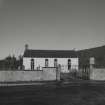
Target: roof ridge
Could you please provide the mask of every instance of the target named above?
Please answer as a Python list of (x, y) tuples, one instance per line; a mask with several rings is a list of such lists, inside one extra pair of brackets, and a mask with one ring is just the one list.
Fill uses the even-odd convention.
[(29, 49), (27, 50), (38, 51), (76, 51), (74, 50), (58, 50), (54, 49), (56, 50), (52, 49)]
[(67, 57), (76, 57), (76, 51), (72, 50), (37, 50), (29, 49), (24, 52), (24, 57), (64, 57), (62, 58)]

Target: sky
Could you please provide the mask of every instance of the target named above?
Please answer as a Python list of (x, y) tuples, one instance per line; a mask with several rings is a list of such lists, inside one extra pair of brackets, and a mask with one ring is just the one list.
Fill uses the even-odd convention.
[(24, 52), (24, 44), (28, 44), (30, 49), (34, 49), (63, 50), (70, 50), (75, 49), (77, 50), (90, 48), (105, 45), (105, 0), (0, 0), (0, 59), (2, 59), (8, 56), (9, 55), (15, 55), (17, 58), (21, 53), (21, 56)]

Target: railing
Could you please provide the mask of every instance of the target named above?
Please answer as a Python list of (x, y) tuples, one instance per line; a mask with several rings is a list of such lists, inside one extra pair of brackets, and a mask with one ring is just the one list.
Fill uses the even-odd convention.
[[(78, 71), (75, 71), (75, 73), (73, 73), (77, 75), (74, 75), (74, 77), (75, 78), (86, 80), (89, 80), (90, 78), (91, 73), (93, 69), (100, 69), (105, 68), (105, 66), (103, 65), (98, 65), (94, 64), (96, 65), (82, 65), (81, 68), (80, 67)], [(92, 68), (91, 69), (91, 67), (92, 67)]]

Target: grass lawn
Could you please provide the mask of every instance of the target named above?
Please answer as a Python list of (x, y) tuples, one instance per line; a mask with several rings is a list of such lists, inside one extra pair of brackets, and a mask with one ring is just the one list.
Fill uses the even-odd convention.
[(4, 87), (0, 87), (0, 105), (105, 105), (105, 82), (98, 83), (96, 82), (91, 82), (93, 83), (87, 82), (83, 82), (73, 83), (74, 82), (65, 84), (61, 83), (60, 85), (49, 85), (31, 86), (20, 86)]

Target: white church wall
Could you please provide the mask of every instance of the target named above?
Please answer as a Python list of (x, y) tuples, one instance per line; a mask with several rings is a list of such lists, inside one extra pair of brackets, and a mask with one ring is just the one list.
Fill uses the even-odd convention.
[(23, 60), (23, 65), (25, 70), (31, 70), (31, 68), (30, 64), (31, 58), (28, 58), (24, 57)]
[(75, 69), (78, 70), (79, 60), (78, 58), (71, 58), (71, 69)]
[(37, 67), (41, 67), (38, 69), (42, 69), (42, 67), (45, 67), (45, 58), (34, 58), (34, 62), (35, 62), (34, 66), (36, 67), (33, 68), (37, 69)]
[[(34, 60), (34, 69), (37, 69), (37, 67), (40, 67), (41, 70), (43, 66), (44, 68), (45, 66), (45, 59), (48, 59), (48, 66), (50, 67), (54, 67), (54, 59), (57, 59), (57, 63), (61, 65), (61, 66), (64, 71), (69, 71), (66, 69), (68, 69), (67, 65), (68, 67), (68, 59), (71, 59), (71, 69), (78, 69), (78, 58), (33, 58)], [(25, 66), (25, 70), (31, 70), (31, 58), (24, 57), (23, 60), (23, 65)]]

